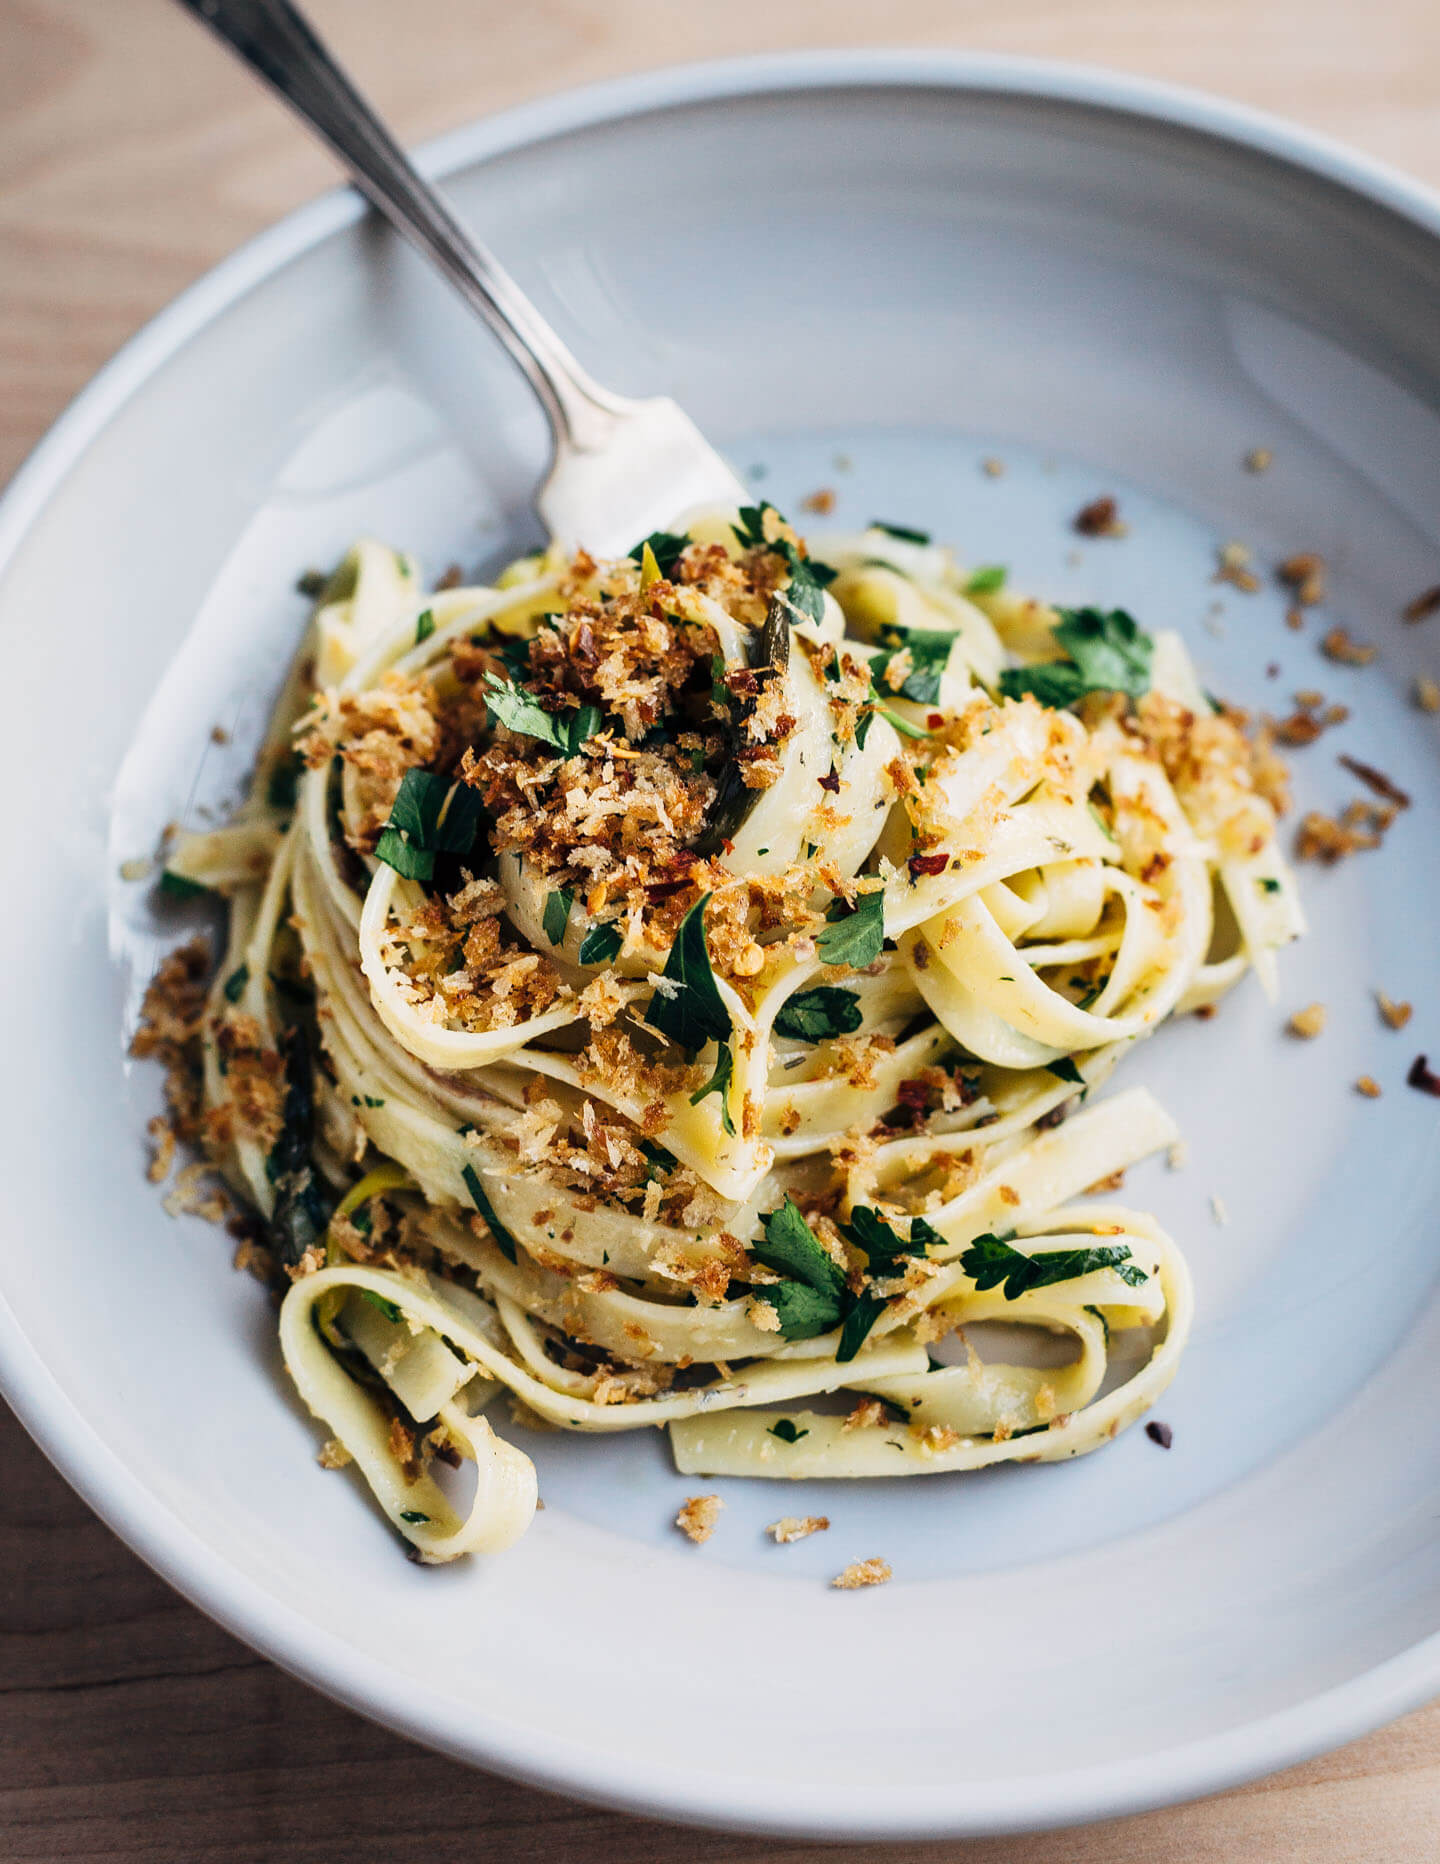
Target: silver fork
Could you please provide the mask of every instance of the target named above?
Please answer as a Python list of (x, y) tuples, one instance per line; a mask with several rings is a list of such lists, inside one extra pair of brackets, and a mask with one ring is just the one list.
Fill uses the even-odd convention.
[(179, 0), (271, 87), (343, 162), (364, 194), (390, 223), (417, 246), (493, 329), (536, 391), (551, 424), (555, 456), (535, 501), (546, 530), (568, 547), (582, 545), (598, 556), (619, 554), (693, 505), (746, 503), (746, 489), (679, 406), (670, 397), (636, 400), (617, 395), (594, 381), (494, 257), (468, 234), (439, 195), (423, 178), (290, 0)]

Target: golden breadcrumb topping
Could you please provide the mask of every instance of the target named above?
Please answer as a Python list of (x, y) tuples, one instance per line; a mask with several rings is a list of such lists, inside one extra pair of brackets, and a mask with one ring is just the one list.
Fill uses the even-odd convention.
[(846, 1590), (877, 1586), (888, 1582), (892, 1577), (892, 1570), (888, 1562), (882, 1558), (874, 1557), (851, 1563), (831, 1581), (832, 1588)]
[(707, 1541), (713, 1533), (724, 1505), (718, 1494), (691, 1496), (685, 1502), (675, 1518), (675, 1525), (696, 1545)]

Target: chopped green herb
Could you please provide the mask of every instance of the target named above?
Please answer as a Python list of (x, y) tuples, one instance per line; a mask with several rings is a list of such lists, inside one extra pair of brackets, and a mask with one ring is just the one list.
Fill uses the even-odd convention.
[(1110, 691), (1138, 697), (1149, 689), (1153, 642), (1127, 612), (1084, 609), (1059, 611), (1062, 618), (1053, 631), (1056, 640), (1070, 658), (1006, 671), (1000, 674), (999, 689), (1005, 697), (1018, 698), (1029, 693), (1054, 710), (1068, 707), (1089, 691)]
[(757, 1261), (786, 1279), (758, 1290), (758, 1297), (775, 1307), (783, 1337), (790, 1340), (812, 1338), (833, 1328), (841, 1320), (846, 1289), (844, 1274), (825, 1252), (791, 1198), (764, 1218), (764, 1240), (750, 1243), (749, 1251)]
[(415, 645), (418, 646), (431, 637), (436, 632), (436, 625), (432, 609), (426, 608), (417, 618), (415, 634)]
[(386, 1104), (383, 1098), (367, 1095), (363, 1097), (365, 1106), (372, 1109), (383, 1107)]
[(410, 1525), (425, 1524), (430, 1523), (430, 1517), (418, 1510), (400, 1510), (399, 1518)]
[(362, 1288), (358, 1291), (363, 1299), (376, 1308), (390, 1321), (397, 1323), (402, 1319), (402, 1311), (396, 1304), (382, 1297), (370, 1289)]
[(796, 1426), (790, 1418), (781, 1418), (773, 1425), (769, 1427), (767, 1433), (787, 1444), (794, 1444), (809, 1433), (808, 1428)]
[[(887, 1303), (883, 1297), (870, 1292), (853, 1295), (841, 1270), (826, 1253), (790, 1198), (764, 1219), (765, 1239), (748, 1246), (756, 1260), (787, 1278), (781, 1283), (760, 1288), (756, 1294), (774, 1306), (785, 1339), (812, 1338), (843, 1322), (836, 1358), (843, 1363), (854, 1358)], [(910, 1238), (901, 1238), (875, 1210), (861, 1206), (852, 1210), (850, 1223), (842, 1227), (847, 1239), (867, 1253), (867, 1272), (874, 1281), (895, 1275), (901, 1256), (920, 1254), (943, 1239), (921, 1218), (912, 1219)]]
[(1044, 1065), (1046, 1070), (1064, 1082), (1085, 1086), (1084, 1078), (1074, 1060), (1069, 1057), (1062, 1057), (1053, 1062)]
[(787, 1000), (775, 1019), (774, 1028), (776, 1035), (800, 1041), (817, 1042), (857, 1031), (864, 1020), (858, 996), (854, 991), (834, 986), (820, 986), (810, 990), (798, 993)]
[(159, 884), (160, 891), (168, 897), (178, 900), (190, 900), (209, 895), (212, 890), (204, 884), (165, 868), (160, 875)]
[(718, 1042), (715, 1068), (710, 1079), (690, 1097), (690, 1104), (695, 1107), (711, 1094), (718, 1094), (720, 1101), (720, 1116), (723, 1129), (728, 1136), (735, 1136), (735, 1129), (728, 1102), (728, 1098), (733, 1072), (733, 1053), (726, 1042)]
[(238, 1003), (249, 981), (248, 966), (243, 963), (226, 978), (223, 988), (223, 993), (228, 1002), (232, 1004)]
[(485, 704), (493, 720), (512, 731), (549, 744), (566, 757), (574, 757), (584, 744), (600, 730), (603, 718), (600, 707), (585, 704), (577, 711), (555, 714), (547, 711), (536, 698), (515, 684), (492, 673), (486, 675)]
[(1101, 1324), (1104, 1342), (1108, 1346), (1110, 1338), (1110, 1328), (1107, 1318), (1100, 1308), (1086, 1303), (1084, 1311), (1093, 1316)]
[(1271, 876), (1260, 877), (1258, 883), (1263, 891), (1270, 895), (1281, 891), (1281, 883), (1279, 879)]
[(1002, 1284), (1006, 1300), (1013, 1301), (1030, 1290), (1065, 1282), (1101, 1269), (1113, 1268), (1127, 1286), (1138, 1287), (1148, 1279), (1147, 1273), (1132, 1261), (1128, 1245), (1105, 1245), (1092, 1248), (1044, 1252), (1037, 1256), (1026, 1255), (990, 1233), (977, 1237), (960, 1257), (960, 1266), (982, 1293)]
[(879, 520), (871, 519), (868, 528), (881, 531), (895, 538), (921, 546), (928, 546), (931, 541), (931, 534), (925, 531), (902, 526)]
[[(954, 632), (903, 628), (891, 625), (882, 630), (882, 640), (891, 650), (871, 662), (872, 684), (877, 697), (893, 694), (924, 704), (936, 704), (940, 695), (941, 678), (958, 635)], [(888, 669), (901, 653), (908, 653), (912, 667), (896, 690), (884, 679)]]
[(965, 586), (965, 594), (970, 595), (993, 593), (1003, 588), (1007, 579), (1006, 566), (996, 565), (979, 566), (971, 575)]
[[(902, 1238), (879, 1212), (868, 1206), (854, 1206), (849, 1223), (839, 1226), (849, 1242), (866, 1252), (866, 1272), (871, 1282), (889, 1279), (901, 1273), (902, 1258), (923, 1254), (945, 1240), (922, 1217), (911, 1218), (909, 1237)], [(853, 1360), (887, 1304), (887, 1299), (871, 1291), (848, 1296), (847, 1309), (836, 1353), (837, 1362)]]
[(484, 1220), (502, 1254), (513, 1264), (517, 1262), (517, 1246), (513, 1236), (500, 1221), (475, 1169), (468, 1163), (462, 1167), (461, 1174), (474, 1206)]
[(661, 577), (669, 579), (681, 556), (692, 540), (687, 534), (656, 531), (632, 548), (628, 554), (631, 560), (641, 563), (646, 545), (652, 552)]
[(877, 959), (883, 950), (884, 934), (884, 890), (876, 890), (858, 896), (855, 907), (846, 911), (837, 900), (826, 917), (831, 921), (817, 939), (817, 948), (823, 961), (830, 965), (849, 965), (859, 970)]
[[(904, 736), (917, 740), (926, 738), (931, 735), (928, 729), (913, 724), (895, 711), (885, 702), (884, 696), (875, 686), (872, 679), (867, 701), (879, 715), (883, 716), (897, 732)], [(865, 714), (857, 725), (856, 734), (857, 745), (863, 750), (870, 714)]]
[(474, 843), (482, 811), (480, 793), (462, 782), (452, 782), (420, 769), (407, 770), (375, 850), (377, 858), (406, 878), (424, 881), (432, 880), (437, 854), (468, 855)]
[(581, 965), (608, 963), (618, 955), (624, 942), (624, 934), (620, 924), (612, 922), (594, 926), (586, 935), (580, 946), (578, 958)]
[(776, 509), (765, 501), (758, 506), (740, 508), (738, 523), (732, 527), (737, 538), (745, 548), (762, 548), (782, 558), (790, 571), (790, 581), (781, 598), (799, 614), (818, 623), (824, 615), (823, 590), (838, 574), (833, 568), (815, 559), (802, 556), (796, 546), (787, 539), (769, 540), (765, 534), (765, 514)]
[(711, 896), (708, 892), (689, 910), (677, 933), (666, 960), (662, 986), (657, 988), (645, 1013), (645, 1022), (694, 1056), (710, 1039), (725, 1044), (732, 1032), (731, 1018), (716, 984), (705, 939), (704, 912)]
[(548, 893), (544, 906), (542, 923), (545, 934), (552, 946), (558, 946), (563, 942), (574, 902), (574, 896), (571, 890), (562, 888)]
[(328, 585), (330, 578), (326, 573), (312, 568), (301, 573), (295, 584), (296, 591), (312, 600), (318, 598)]
[(638, 1142), (639, 1148), (645, 1157), (651, 1169), (646, 1178), (662, 1172), (668, 1173), (674, 1170), (678, 1162), (675, 1155), (665, 1148), (657, 1145), (642, 1137)]

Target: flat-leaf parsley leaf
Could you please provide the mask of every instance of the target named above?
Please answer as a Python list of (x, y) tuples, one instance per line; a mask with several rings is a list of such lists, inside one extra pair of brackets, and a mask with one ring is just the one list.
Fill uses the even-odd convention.
[(1132, 1261), (1129, 1246), (1120, 1244), (1047, 1252), (1034, 1256), (1026, 1255), (990, 1233), (978, 1236), (959, 1258), (961, 1267), (982, 1293), (1002, 1284), (1005, 1298), (1011, 1302), (1030, 1290), (1062, 1283), (1104, 1268), (1112, 1268), (1127, 1286), (1138, 1287), (1148, 1279), (1147, 1272)]
[(732, 1022), (716, 984), (705, 939), (704, 912), (711, 896), (708, 892), (687, 912), (670, 949), (662, 976), (672, 989), (657, 988), (645, 1013), (645, 1022), (694, 1056), (710, 1039), (723, 1044), (731, 1034)]

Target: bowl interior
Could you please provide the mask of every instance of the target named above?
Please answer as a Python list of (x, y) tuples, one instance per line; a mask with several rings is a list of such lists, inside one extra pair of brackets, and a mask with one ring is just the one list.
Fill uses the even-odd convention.
[[(188, 926), (119, 873), (172, 819), (224, 812), (304, 617), (294, 579), (366, 531), (411, 548), (428, 568), (496, 563), (535, 535), (528, 501), (546, 449), (540, 420), (498, 349), (394, 241), (331, 205), (287, 254), (236, 261), (228, 286), (133, 358), (109, 420), (78, 418), (0, 578), (0, 621), (28, 701), (0, 744), (26, 912), (5, 923), (10, 1244), (0, 1261), (6, 1391), (71, 1477), (137, 1546), (208, 1607), (324, 1687), (449, 1750), (587, 1792), (688, 1815), (817, 1831), (983, 1831), (1159, 1802), (1324, 1745), (1440, 1681), (1440, 1661), (1413, 1652), (1440, 1624), (1434, 1270), (1439, 1105), (1403, 1084), (1433, 1022), (1437, 722), (1414, 707), (1413, 679), (1440, 671), (1433, 632), (1400, 624), (1400, 607), (1440, 575), (1440, 243), (1412, 221), (1300, 167), (1185, 124), (1057, 96), (955, 84), (930, 60), (776, 89), (763, 77), (643, 85), (452, 140), (452, 194), (603, 381), (674, 393), (782, 510), (827, 487), (846, 527), (876, 516), (922, 526), (1052, 598), (1115, 605), (1184, 632), (1213, 691), (1280, 713), (1312, 686), (1352, 717), (1296, 760), (1297, 807), (1335, 811), (1359, 791), (1336, 752), (1379, 766), (1414, 798), (1379, 852), (1302, 873), (1312, 935), (1283, 959), (1279, 1006), (1248, 981), (1212, 1023), (1167, 1028), (1120, 1072), (1155, 1089), (1188, 1135), (1189, 1165), (1137, 1170), (1123, 1194), (1174, 1229), (1198, 1277), (1200, 1324), (1161, 1414), (1175, 1431), (1168, 1455), (1137, 1431), (1081, 1462), (894, 1484), (723, 1484), (723, 1528), (699, 1550), (668, 1526), (686, 1492), (659, 1439), (529, 1438), (548, 1507), (512, 1553), (451, 1571), (409, 1567), (351, 1479), (315, 1468), (316, 1433), (279, 1383), (267, 1297), (232, 1270), (223, 1234), (164, 1214), (143, 1177), (143, 1132), (159, 1083), (122, 1048), (155, 954)], [(1294, 632), (1269, 568), (1301, 548), (1326, 555), (1330, 598)], [(878, 1767), (854, 1768), (848, 1738), (881, 1701), (905, 1726)], [(875, 1553), (896, 1568), (888, 1589), (852, 1597), (822, 1584), (848, 1560)], [(1097, 492), (1117, 494), (1130, 536), (1089, 542), (1068, 521)], [(1213, 581), (1218, 546), (1247, 543), (1266, 586), (1251, 595)], [(829, 1534), (776, 1549), (763, 1524), (797, 1506), (831, 1515)], [(1338, 667), (1317, 646), (1334, 622), (1381, 649), (1372, 667)], [(1288, 1010), (1319, 999), (1331, 1015), (1318, 1043), (1285, 1037)], [(1405, 1035), (1381, 1025), (1374, 990), (1418, 1005)], [(36, 957), (61, 953), (63, 992)], [(55, 719), (80, 725), (57, 757)]]

